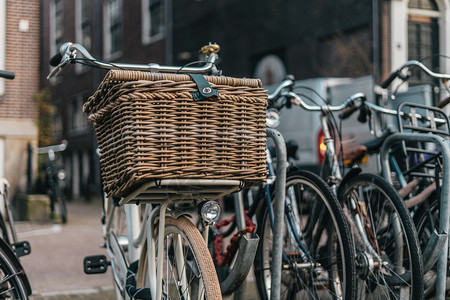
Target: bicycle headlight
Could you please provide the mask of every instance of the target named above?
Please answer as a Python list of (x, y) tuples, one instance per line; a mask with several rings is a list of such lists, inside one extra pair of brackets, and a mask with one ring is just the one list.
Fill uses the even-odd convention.
[(220, 206), (217, 202), (213, 201), (209, 201), (205, 203), (204, 203), (201, 209), (201, 215), (204, 221), (208, 223), (214, 223), (218, 221), (221, 215), (222, 211), (221, 207)]
[(280, 115), (277, 109), (268, 109), (266, 112), (266, 126), (272, 128), (277, 128), (280, 123)]

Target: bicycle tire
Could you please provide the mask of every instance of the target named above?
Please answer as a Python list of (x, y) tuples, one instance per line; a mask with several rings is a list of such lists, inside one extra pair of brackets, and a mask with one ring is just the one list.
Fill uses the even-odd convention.
[[(348, 210), (348, 215), (351, 219), (352, 229), (355, 239), (358, 282), (358, 299), (378, 299), (382, 297), (389, 299), (404, 295), (409, 299), (423, 299), (423, 263), (417, 233), (410, 214), (405, 204), (393, 187), (381, 177), (375, 174), (363, 173), (348, 180), (339, 190), (339, 198)], [(362, 221), (368, 242), (365, 243), (362, 236), (356, 228), (358, 220)]]
[[(297, 223), (289, 223), (289, 214), (295, 211), (290, 206), (286, 206), (285, 224), (288, 220), (283, 233), (283, 266), (280, 291), (280, 299), (328, 298), (335, 299), (353, 299), (356, 293), (354, 282), (356, 278), (354, 259), (353, 242), (349, 227), (338, 200), (329, 187), (319, 176), (307, 171), (296, 171), (288, 174), (286, 184), (286, 199), (298, 205)], [(257, 232), (261, 239), (256, 255), (254, 266), (255, 275), (258, 291), (261, 299), (270, 299), (271, 276), (270, 272), (271, 262), (272, 236), (268, 208), (263, 213), (259, 215)], [(309, 268), (297, 267), (302, 263), (306, 265), (311, 262), (315, 264)], [(292, 237), (295, 230), (300, 237), (300, 241)], [(306, 258), (305, 252), (310, 253), (310, 259)], [(307, 251), (301, 250), (301, 245), (305, 246)], [(289, 224), (298, 224), (298, 228), (293, 229), (295, 225)], [(291, 229), (288, 234), (287, 228)]]
[[(176, 218), (166, 217), (164, 244), (163, 279), (163, 298), (172, 299), (185, 299), (185, 293), (188, 292), (191, 299), (207, 299), (209, 300), (222, 299), (220, 287), (213, 261), (209, 252), (206, 244), (202, 236), (194, 224), (185, 217)], [(173, 242), (173, 238), (178, 236), (182, 238), (182, 251), (184, 261), (180, 262), (177, 258), (175, 254), (178, 248)], [(184, 292), (179, 286), (173, 288), (173, 282), (186, 282), (190, 285), (186, 287)], [(147, 259), (145, 261), (144, 272), (141, 273), (147, 275), (148, 265)], [(183, 280), (178, 278), (186, 274), (187, 279)], [(177, 270), (184, 270), (183, 274), (178, 274)], [(148, 280), (143, 280), (146, 282), (145, 286), (148, 286)], [(157, 242), (158, 235), (154, 238)], [(203, 298), (199, 297), (203, 292)], [(202, 285), (202, 289), (198, 288)]]
[(0, 238), (2, 238), (7, 244), (11, 244), (10, 234), (8, 228), (7, 228), (5, 220), (3, 216), (1, 216), (0, 219)]
[(27, 279), (24, 271), (19, 261), (7, 244), (2, 240), (0, 240), (0, 282), (2, 282), (0, 285), (0, 299), (28, 299), (28, 297), (31, 293), (31, 289)]
[(62, 223), (65, 224), (67, 223), (67, 212), (65, 199), (64, 197), (60, 197), (58, 200), (60, 216), (61, 220)]
[[(439, 213), (439, 202), (434, 192), (427, 201), (422, 204), (414, 215), (413, 219), (417, 230), (420, 246), (423, 251), (427, 245), (434, 229), (438, 230), (440, 222)], [(437, 273), (437, 264), (435, 264), (429, 271), (425, 273), (424, 278), (424, 295), (425, 299), (429, 299), (434, 297), (435, 293)], [(447, 278), (449, 275), (447, 272)]]

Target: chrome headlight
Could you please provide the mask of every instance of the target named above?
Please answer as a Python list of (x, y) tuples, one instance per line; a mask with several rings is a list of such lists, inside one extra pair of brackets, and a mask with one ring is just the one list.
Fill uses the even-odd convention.
[(280, 123), (280, 115), (278, 110), (271, 108), (273, 109), (268, 109), (266, 112), (266, 126), (272, 128), (277, 128)]
[(201, 215), (204, 221), (210, 224), (218, 221), (221, 215), (222, 211), (221, 207), (220, 206), (217, 202), (213, 201), (209, 201), (205, 203), (204, 203), (202, 207), (201, 208)]

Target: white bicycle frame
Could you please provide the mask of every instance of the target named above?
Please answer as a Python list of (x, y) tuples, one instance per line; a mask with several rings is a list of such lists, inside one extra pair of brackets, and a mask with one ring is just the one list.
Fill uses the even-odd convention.
[[(200, 201), (215, 199), (238, 190), (242, 183), (238, 180), (212, 180), (202, 179), (200, 180), (162, 180), (158, 185), (154, 182), (149, 182), (126, 197), (121, 199), (119, 204), (124, 206), (127, 229), (128, 260), (126, 259), (119, 241), (115, 237), (113, 225), (116, 206), (111, 199), (105, 197), (105, 206), (106, 222), (103, 233), (106, 243), (107, 253), (112, 262), (114, 279), (121, 293), (125, 296), (125, 292), (123, 288), (128, 266), (126, 261), (133, 262), (137, 260), (143, 255), (142, 251), (145, 245), (147, 250), (148, 268), (148, 278), (153, 299), (161, 299), (162, 293), (162, 283), (163, 257), (156, 255), (164, 251), (164, 234), (158, 234), (157, 239), (154, 234), (156, 225), (159, 233), (164, 233), (166, 216), (177, 218), (188, 213), (181, 211), (175, 211), (167, 212), (167, 207), (174, 202), (192, 202), (192, 196)], [(200, 194), (192, 195), (192, 191), (178, 191), (175, 186), (204, 186), (201, 199)], [(174, 247), (178, 250), (175, 256), (182, 261), (185, 257), (181, 247)], [(184, 287), (188, 286), (187, 277), (183, 275), (180, 285)], [(147, 204), (145, 210), (141, 217), (141, 207), (136, 202)], [(183, 269), (179, 269), (179, 274), (184, 274)], [(158, 186), (166, 186), (163, 190)], [(140, 268), (137, 273), (144, 272)], [(177, 244), (182, 240), (176, 239)], [(161, 205), (151, 205), (157, 203)], [(157, 225), (155, 221), (158, 217)]]

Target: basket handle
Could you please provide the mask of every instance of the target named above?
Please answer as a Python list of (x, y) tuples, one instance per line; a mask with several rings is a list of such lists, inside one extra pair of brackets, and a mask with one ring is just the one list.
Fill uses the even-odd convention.
[(193, 92), (193, 97), (194, 101), (198, 101), (210, 98), (218, 98), (219, 94), (218, 90), (212, 88), (209, 83), (202, 74), (188, 74), (196, 84), (198, 90)]

